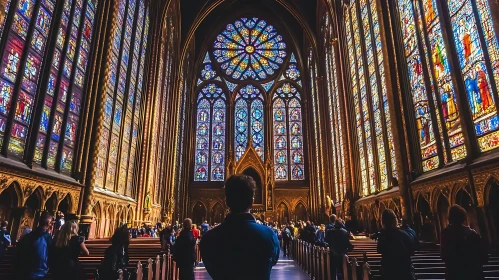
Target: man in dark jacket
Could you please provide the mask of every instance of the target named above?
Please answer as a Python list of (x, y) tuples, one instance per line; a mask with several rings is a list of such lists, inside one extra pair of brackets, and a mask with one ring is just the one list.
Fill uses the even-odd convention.
[(194, 264), (196, 261), (196, 254), (195, 250), (196, 240), (193, 235), (192, 230), (192, 219), (185, 219), (183, 223), (183, 228), (178, 237), (175, 243), (174, 248), (174, 258), (180, 271), (180, 280), (192, 280), (194, 277)]
[(316, 233), (316, 229), (312, 224), (310, 221), (307, 221), (301, 237), (301, 239), (309, 243), (314, 244), (315, 242)]
[(227, 280), (231, 279), (246, 280), (264, 280), (269, 279), (272, 267), (277, 263), (280, 251), (278, 238), (271, 228), (257, 224), (255, 219), (250, 212), (252, 206), (256, 184), (251, 177), (244, 175), (234, 175), (227, 179), (225, 186), (226, 203), (231, 212), (226, 217), (223, 223), (209, 231), (202, 237), (200, 246), (202, 259), (207, 270), (214, 280)]
[(38, 228), (34, 230), (21, 239), (17, 246), (15, 262), (15, 272), (17, 279), (23, 280), (42, 279), (46, 276), (49, 268), (48, 259), (49, 247), (53, 238), (49, 232), (51, 230), (53, 217), (45, 211), (40, 218)]
[(466, 210), (462, 207), (458, 205), (454, 205), (449, 210), (449, 226), (442, 231), (441, 238), (441, 256), (446, 265), (446, 279), (459, 280), (473, 280), (484, 279), (483, 270), (483, 264), (487, 263), (488, 255), (488, 251), (485, 243), (479, 234), (467, 225), (467, 221)]
[(344, 229), (342, 224), (337, 221), (337, 216), (333, 214), (329, 217), (330, 223), (326, 228), (325, 241), (329, 246), (331, 259), (331, 278), (335, 280), (337, 275), (338, 279), (343, 279), (342, 268), (342, 264), (344, 257), (348, 250), (352, 249), (353, 245), (350, 243), (349, 236), (348, 232)]

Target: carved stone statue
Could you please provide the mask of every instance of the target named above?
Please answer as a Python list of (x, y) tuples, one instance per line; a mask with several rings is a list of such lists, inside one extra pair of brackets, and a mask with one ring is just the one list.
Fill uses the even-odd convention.
[(152, 207), (151, 196), (150, 192), (148, 192), (144, 200), (144, 212), (148, 213), (149, 212), (151, 211)]

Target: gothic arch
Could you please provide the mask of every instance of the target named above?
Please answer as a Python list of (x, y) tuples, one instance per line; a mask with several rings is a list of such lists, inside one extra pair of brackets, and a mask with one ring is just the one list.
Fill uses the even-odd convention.
[[(485, 184), (483, 188), (482, 189), (484, 190), (482, 196), (483, 194), (483, 198), (484, 206), (490, 206), (490, 195), (493, 187), (499, 187), (499, 179), (497, 179), (494, 175), (490, 175), (485, 182)], [(477, 193), (477, 196), (481, 194), (479, 193)], [(480, 201), (480, 197), (478, 200)]]
[(201, 201), (197, 201), (191, 208), (191, 212), (190, 210), (192, 220), (194, 224), (201, 224), (204, 220), (208, 220), (208, 209), (207, 209), (205, 204)]
[[(292, 213), (292, 220), (297, 220), (299, 215), (297, 214), (301, 214), (300, 215), (304, 214), (304, 217), (301, 217), (299, 218), (303, 218), (308, 219), (309, 213), (309, 211), (307, 205), (301, 200), (299, 200), (295, 205), (291, 213)], [(303, 209), (305, 212), (306, 213), (301, 213), (297, 213), (297, 211), (302, 211), (299, 209)], [(303, 207), (298, 207), (301, 205)]]
[(23, 198), (23, 194), (22, 190), (18, 181), (12, 180), (9, 182), (8, 180), (7, 183), (3, 186), (7, 186), (5, 187), (0, 187), (0, 195), (5, 191), (10, 190), (8, 191), (12, 191), (12, 189), (17, 197), (17, 203), (16, 207), (21, 207), (24, 200)]
[[(61, 206), (64, 207), (66, 207), (66, 206), (60, 204), (62, 204), (62, 203), (66, 204), (67, 203), (67, 210), (66, 212), (71, 213), (75, 213), (77, 209), (74, 209), (73, 204), (73, 199), (70, 193), (68, 193), (61, 198), (63, 199), (58, 199), (57, 204), (57, 209), (61, 208)], [(63, 208), (61, 211), (64, 210)]]
[(217, 202), (212, 206), (210, 210), (210, 214), (211, 222), (214, 223), (221, 223), (223, 220), (225, 216), (225, 209), (221, 203)]

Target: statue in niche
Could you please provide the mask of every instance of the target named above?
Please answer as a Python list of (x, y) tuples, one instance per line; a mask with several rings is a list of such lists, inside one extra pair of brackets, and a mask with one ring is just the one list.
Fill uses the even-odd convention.
[(151, 211), (152, 207), (151, 196), (150, 192), (148, 192), (144, 200), (144, 213), (149, 213)]

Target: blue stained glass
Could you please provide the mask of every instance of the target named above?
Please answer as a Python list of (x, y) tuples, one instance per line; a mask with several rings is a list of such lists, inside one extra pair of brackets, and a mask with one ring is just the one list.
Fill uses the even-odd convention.
[[(472, 4), (470, 0), (463, 1), (448, 1), (451, 22), (453, 31), (461, 69), (466, 88), (469, 106), (475, 126), (475, 132), (478, 138), (479, 147), (481, 151), (487, 151), (496, 148), (499, 144), (499, 134), (497, 131), (498, 126), (495, 121), (497, 118), (497, 112), (491, 86), (490, 74), (485, 64), (484, 52), (487, 46), (483, 46), (479, 39), (478, 22), (474, 14)], [(495, 37), (487, 33), (493, 32), (489, 26), (485, 34), (492, 60), (497, 64), (499, 48), (497, 46), (497, 38), (491, 40), (490, 37)], [(479, 15), (483, 15), (486, 8), (481, 0), (479, 8)], [(493, 64), (493, 71), (498, 71), (498, 66)], [(488, 22), (488, 18), (483, 18), (486, 28)]]
[(258, 155), (261, 157), (262, 161), (264, 160), (264, 116), (263, 112), (264, 108), (263, 103), (260, 99), (255, 99), (251, 105), (251, 131), (252, 143)]
[(240, 20), (236, 20), (234, 24), (229, 24), (223, 32), (218, 35), (214, 43), (214, 55), (217, 61), (225, 71), (227, 75), (237, 80), (244, 80), (251, 79), (256, 80), (265, 79), (275, 73), (286, 56), (286, 45), (283, 41), (282, 36), (278, 35), (273, 26), (269, 25), (263, 20), (259, 20), (256, 18), (241, 18)]
[(203, 63), (211, 63), (211, 60), (208, 53), (207, 52), (203, 61)]
[(274, 81), (270, 81), (270, 82), (263, 84), (262, 85), (263, 89), (264, 88), (268, 93), (274, 84)]
[(248, 115), (248, 106), (246, 101), (242, 99), (237, 99), (235, 107), (235, 139), (236, 161), (240, 159), (246, 150), (248, 141), (248, 122), (249, 124)]
[(234, 90), (237, 86), (237, 85), (226, 80), (225, 81), (225, 82), (228, 88), (232, 93)]
[(216, 76), (216, 72), (215, 72), (210, 64), (206, 64), (208, 65), (205, 65), (203, 70), (201, 72), (201, 76), (205, 81), (208, 80), (212, 79)]

